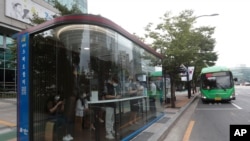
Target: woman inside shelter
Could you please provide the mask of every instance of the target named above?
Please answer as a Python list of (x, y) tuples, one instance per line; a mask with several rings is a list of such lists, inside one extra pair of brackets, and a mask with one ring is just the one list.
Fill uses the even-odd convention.
[(81, 126), (83, 130), (85, 128), (85, 124), (86, 116), (90, 116), (90, 130), (95, 130), (95, 128), (93, 118), (93, 111), (92, 111), (88, 108), (88, 104), (87, 95), (88, 94), (84, 93), (77, 99), (76, 106), (76, 114), (75, 112), (76, 117), (80, 117), (81, 119)]

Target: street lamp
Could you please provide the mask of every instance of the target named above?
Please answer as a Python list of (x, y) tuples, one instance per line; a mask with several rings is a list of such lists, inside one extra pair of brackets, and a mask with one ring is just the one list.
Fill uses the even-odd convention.
[[(191, 96), (191, 90), (190, 79), (189, 81), (190, 77), (189, 79), (188, 65), (187, 65), (186, 69), (187, 69), (186, 73), (187, 77), (186, 75), (187, 79), (187, 84), (188, 94), (188, 98), (192, 97)], [(195, 20), (201, 17), (208, 17), (212, 16), (216, 16), (220, 15), (216, 13), (214, 14), (206, 15), (202, 15), (194, 17), (194, 21)]]
[(202, 17), (207, 17), (214, 16), (218, 16), (220, 14), (215, 13), (214, 14), (206, 15), (201, 15), (194, 18), (196, 19)]

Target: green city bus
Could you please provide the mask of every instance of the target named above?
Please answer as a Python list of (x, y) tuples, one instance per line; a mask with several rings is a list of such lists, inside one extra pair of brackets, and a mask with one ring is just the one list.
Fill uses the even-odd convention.
[(233, 74), (232, 73), (227, 67), (217, 66), (213, 66), (211, 67), (207, 67), (202, 69), (200, 75), (200, 87), (201, 99), (203, 102), (214, 101), (229, 101), (234, 100), (236, 99), (235, 94), (234, 80), (235, 81), (237, 81), (237, 78), (233, 78)]

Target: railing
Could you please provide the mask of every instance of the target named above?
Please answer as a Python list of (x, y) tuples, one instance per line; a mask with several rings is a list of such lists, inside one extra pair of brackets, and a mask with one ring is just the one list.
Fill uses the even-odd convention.
[(16, 91), (16, 83), (14, 82), (0, 82), (0, 92), (11, 92), (9, 91), (13, 92), (11, 91)]
[(16, 98), (17, 96), (16, 92), (12, 91), (14, 92), (0, 92), (0, 98)]

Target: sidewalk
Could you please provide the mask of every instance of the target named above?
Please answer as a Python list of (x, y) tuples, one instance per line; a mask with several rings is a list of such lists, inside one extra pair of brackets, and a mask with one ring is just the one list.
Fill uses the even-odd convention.
[(165, 105), (164, 108), (164, 115), (157, 121), (150, 126), (145, 130), (143, 131), (138, 135), (134, 138), (133, 137), (132, 141), (163, 141), (165, 137), (166, 137), (168, 133), (182, 114), (190, 105), (196, 98), (198, 95), (198, 93), (192, 95), (190, 99), (188, 99), (187, 94), (188, 96), (187, 91), (184, 91), (180, 92), (176, 91), (175, 94), (176, 95), (175, 108), (171, 108), (171, 105), (169, 104)]
[[(199, 93), (194, 94), (189, 100), (187, 96), (187, 91), (181, 91), (183, 92), (176, 91), (175, 94), (176, 95), (175, 108), (171, 108), (171, 105), (169, 104), (163, 106), (163, 111), (164, 109), (163, 116), (153, 123), (147, 128), (137, 135), (135, 138), (131, 139), (131, 141), (163, 141), (165, 137), (166, 137), (168, 133), (174, 125), (175, 123), (182, 114), (196, 98), (198, 94)], [(9, 141), (16, 141), (16, 136), (14, 135), (15, 133), (10, 132), (10, 135), (8, 133), (6, 139)], [(9, 136), (15, 137), (13, 138), (12, 139), (8, 137)], [(13, 126), (12, 129), (13, 131)]]
[[(15, 141), (16, 135), (16, 117), (17, 111), (16, 107), (17, 101), (16, 103), (16, 98), (1, 98), (0, 101), (0, 108), (1, 106), (0, 113), (0, 140), (3, 141)], [(14, 138), (14, 140), (11, 139)]]

